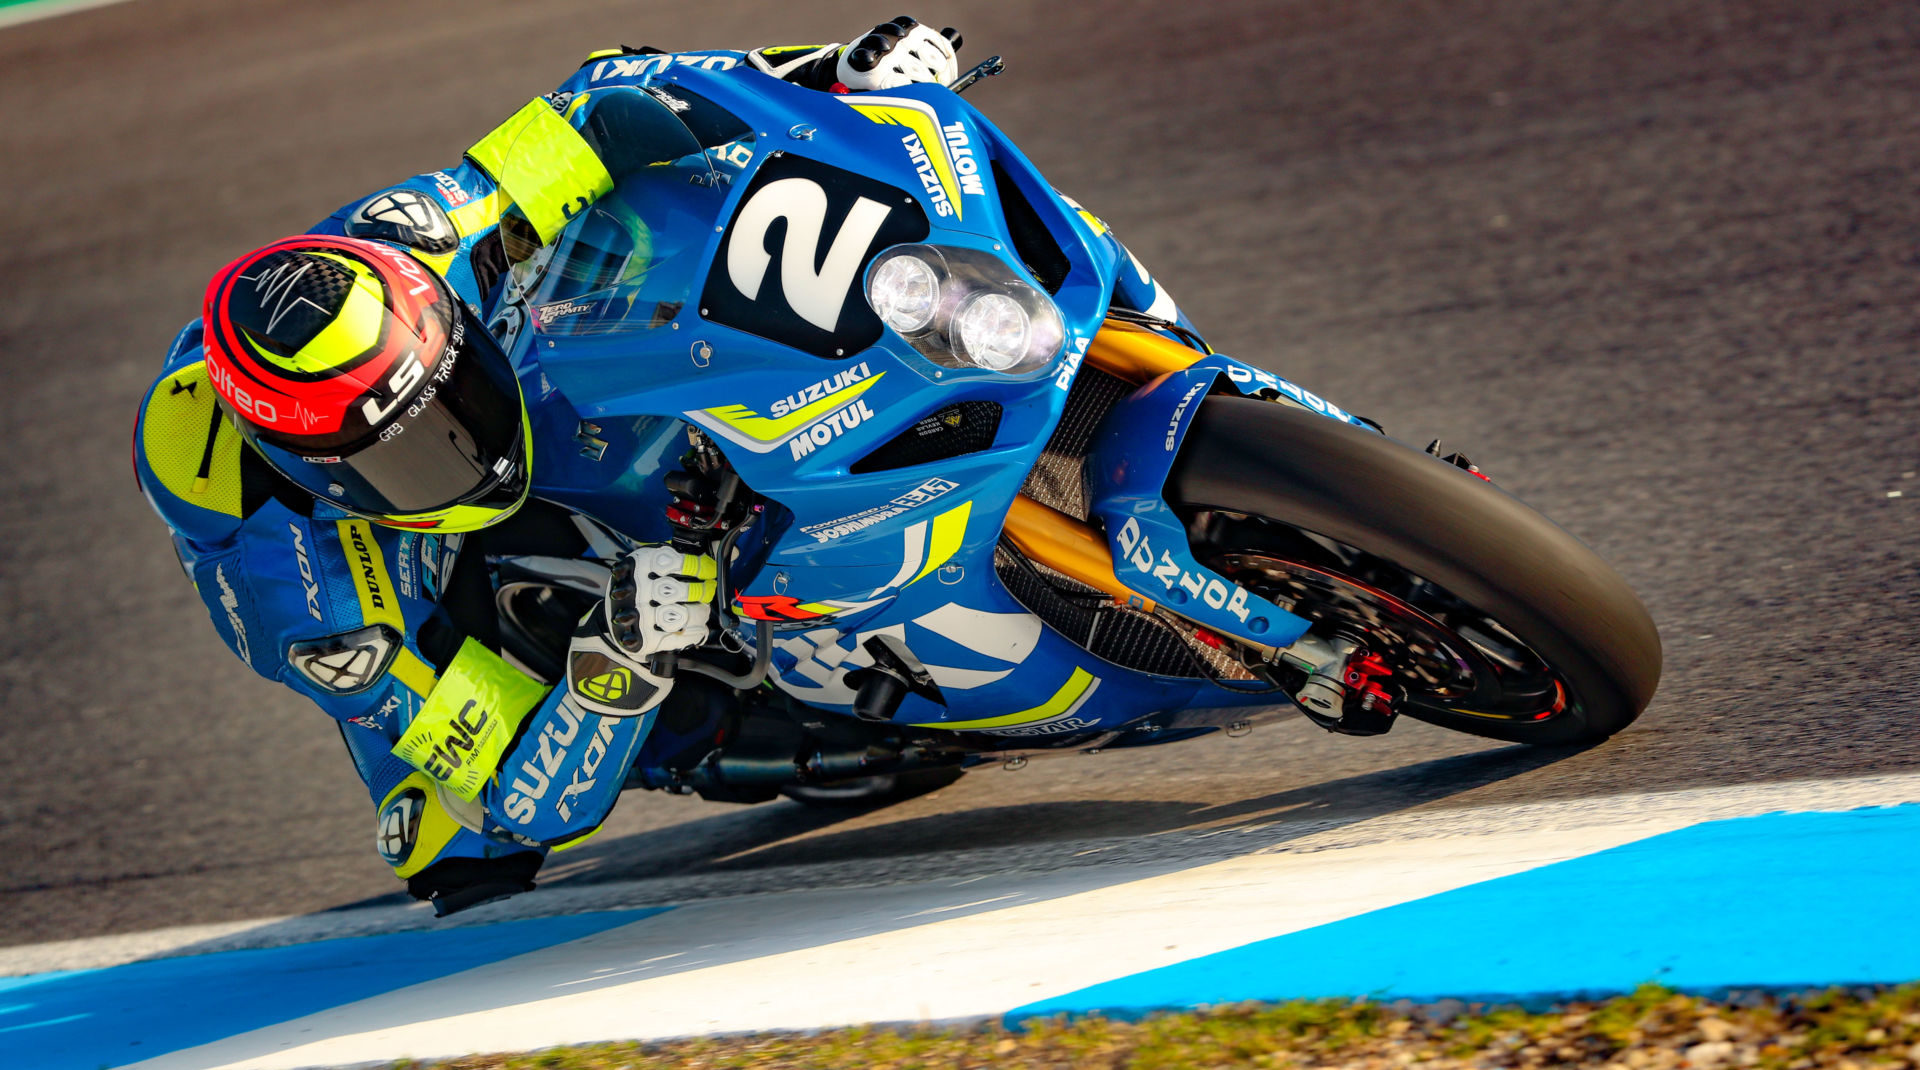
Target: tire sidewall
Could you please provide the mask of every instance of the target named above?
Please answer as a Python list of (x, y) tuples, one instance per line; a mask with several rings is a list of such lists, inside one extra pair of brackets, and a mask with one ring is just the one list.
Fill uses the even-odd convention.
[(1622, 578), (1590, 549), (1528, 506), (1488, 482), (1401, 443), (1300, 409), (1226, 395), (1211, 395), (1201, 407), (1166, 483), (1166, 498), (1178, 509), (1208, 508), (1266, 517), (1336, 540), (1407, 568), (1495, 619), (1550, 664), (1572, 692), (1569, 710), (1542, 722), (1503, 721), (1423, 710), (1415, 716), (1451, 728), (1518, 743), (1571, 743), (1605, 738), (1632, 721), (1651, 699), (1662, 657), (1657, 633), (1643, 606)]

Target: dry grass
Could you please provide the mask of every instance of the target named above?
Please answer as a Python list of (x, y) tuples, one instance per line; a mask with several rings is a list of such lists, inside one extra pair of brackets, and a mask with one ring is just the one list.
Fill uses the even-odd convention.
[(1920, 1067), (1920, 984), (1897, 989), (1714, 1001), (1651, 986), (1609, 1001), (1566, 1005), (1544, 1013), (1476, 1006), (1458, 1009), (1389, 1006), (1363, 1001), (1303, 1001), (1215, 1008), (1197, 1012), (1155, 1015), (1135, 1022), (1090, 1018), (1039, 1022), (1013, 1033), (997, 1027), (936, 1030), (847, 1029), (811, 1034), (772, 1034), (640, 1044), (589, 1045), (528, 1054), (475, 1056), (436, 1064), (396, 1063), (397, 1070), (704, 1070), (957, 1070), (968, 1067), (1067, 1068), (1074, 1070), (1179, 1070), (1222, 1067), (1362, 1068), (1366, 1070), (1451, 1070), (1469, 1067), (1533, 1068), (1583, 1065), (1603, 1070), (1730, 1070), (1746, 1067), (1788, 1070)]

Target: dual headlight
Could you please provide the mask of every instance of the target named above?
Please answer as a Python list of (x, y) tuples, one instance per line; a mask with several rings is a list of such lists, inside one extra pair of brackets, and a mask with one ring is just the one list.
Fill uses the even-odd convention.
[(1021, 278), (1001, 258), (968, 248), (905, 244), (881, 252), (869, 269), (866, 294), (875, 313), (933, 363), (950, 368), (975, 368), (1007, 374), (1021, 374), (1045, 366), (1061, 351), (1065, 327), (1057, 309), (1046, 295)]

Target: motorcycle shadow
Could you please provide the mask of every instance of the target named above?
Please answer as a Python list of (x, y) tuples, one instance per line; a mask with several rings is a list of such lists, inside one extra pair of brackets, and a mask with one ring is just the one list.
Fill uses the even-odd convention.
[(679, 895), (740, 894), (853, 884), (865, 886), (1094, 865), (1165, 863), (1175, 868), (1219, 860), (1437, 802), (1559, 762), (1590, 748), (1512, 746), (1395, 766), (1225, 802), (1176, 799), (1060, 799), (997, 805), (969, 805), (968, 795), (991, 798), (993, 769), (977, 772), (942, 792), (942, 800), (813, 809), (785, 801), (654, 828), (591, 846), (548, 879), (554, 887), (610, 881), (655, 880)]

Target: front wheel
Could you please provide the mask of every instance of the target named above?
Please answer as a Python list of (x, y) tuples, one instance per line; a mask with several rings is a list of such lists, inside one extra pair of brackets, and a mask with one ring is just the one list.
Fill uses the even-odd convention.
[(1659, 637), (1644, 607), (1625, 581), (1586, 546), (1510, 495), (1458, 468), (1387, 438), (1304, 410), (1218, 394), (1205, 400), (1166, 484), (1167, 500), (1188, 519), (1196, 556), (1207, 566), (1314, 623), (1310, 634), (1358, 645), (1383, 665), (1399, 711), (1437, 725), (1495, 739), (1532, 744), (1566, 744), (1602, 740), (1633, 722), (1652, 698), (1662, 665)]

